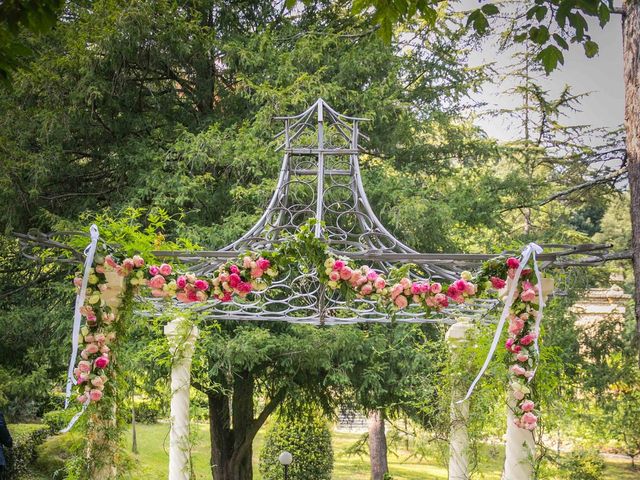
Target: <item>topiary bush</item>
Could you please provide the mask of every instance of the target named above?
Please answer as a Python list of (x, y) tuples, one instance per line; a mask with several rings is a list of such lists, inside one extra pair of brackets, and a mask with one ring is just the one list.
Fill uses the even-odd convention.
[(315, 411), (302, 414), (296, 418), (279, 417), (266, 434), (265, 443), (260, 455), (259, 469), (264, 480), (284, 480), (283, 468), (277, 458), (284, 449), (293, 455), (293, 462), (289, 468), (289, 480), (330, 480), (333, 467), (333, 450), (331, 440), (331, 433), (327, 421)]

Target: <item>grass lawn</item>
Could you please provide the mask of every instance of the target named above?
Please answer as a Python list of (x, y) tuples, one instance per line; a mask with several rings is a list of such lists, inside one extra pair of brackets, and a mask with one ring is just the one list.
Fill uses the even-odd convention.
[[(168, 470), (168, 423), (155, 425), (138, 425), (139, 454), (135, 456), (136, 466), (131, 478), (138, 480), (154, 480), (166, 478)], [(396, 455), (389, 455), (390, 471), (395, 480), (438, 480), (447, 478), (447, 469), (438, 458), (438, 451), (424, 459), (410, 458), (410, 452), (399, 450)], [(333, 479), (338, 480), (369, 480), (369, 465), (367, 457), (346, 456), (343, 451), (358, 438), (358, 434), (333, 432), (335, 462)], [(194, 432), (195, 440), (192, 455), (197, 479), (210, 479), (208, 425), (198, 425)], [(503, 457), (502, 448), (487, 447), (483, 452), (479, 470), (484, 480), (499, 480)], [(630, 462), (623, 459), (607, 460), (606, 476), (602, 480), (638, 480), (638, 472), (630, 471)], [(261, 480), (257, 467), (257, 459), (264, 437), (261, 430), (254, 443), (255, 480)], [(127, 441), (130, 448), (131, 439), (129, 434)]]

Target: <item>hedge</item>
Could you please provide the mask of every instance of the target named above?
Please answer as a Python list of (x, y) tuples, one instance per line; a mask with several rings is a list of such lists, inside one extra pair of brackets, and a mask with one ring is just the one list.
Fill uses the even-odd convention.
[(15, 424), (13, 425), (8, 425), (13, 439), (13, 447), (10, 449), (5, 449), (5, 453), (7, 461), (7, 477), (16, 480), (25, 478), (29, 478), (29, 474), (37, 455), (36, 450), (37, 446), (41, 444), (51, 432), (49, 426), (42, 424)]

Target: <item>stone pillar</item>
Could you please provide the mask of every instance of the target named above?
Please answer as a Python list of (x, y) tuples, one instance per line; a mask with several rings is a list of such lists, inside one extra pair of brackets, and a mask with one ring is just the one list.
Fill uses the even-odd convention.
[(533, 480), (533, 460), (535, 452), (535, 443), (532, 431), (518, 427), (515, 423), (516, 418), (512, 410), (517, 407), (517, 401), (509, 394), (507, 412), (507, 426), (505, 452), (505, 462), (502, 480)]
[[(459, 403), (455, 403), (464, 397), (466, 390), (456, 379), (452, 379), (451, 428), (450, 433), (449, 456), (449, 480), (466, 480), (469, 478), (468, 439), (467, 424), (469, 413), (469, 400)], [(446, 337), (451, 353), (451, 359), (452, 363), (456, 364), (460, 362), (460, 350), (466, 340), (466, 335), (469, 329), (474, 326), (466, 319), (461, 319), (451, 326), (447, 332)]]
[(191, 325), (183, 318), (176, 318), (164, 327), (164, 332), (168, 339), (170, 351), (173, 356), (173, 361), (171, 375), (171, 425), (169, 451), (169, 480), (189, 480), (191, 477), (189, 457), (190, 416), (189, 415), (190, 371), (195, 342), (199, 334), (197, 327)]

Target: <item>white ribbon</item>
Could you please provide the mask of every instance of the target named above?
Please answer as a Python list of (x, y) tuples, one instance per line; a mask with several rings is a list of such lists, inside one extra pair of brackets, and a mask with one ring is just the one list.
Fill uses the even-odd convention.
[[(68, 408), (72, 387), (77, 381), (73, 374), (77, 357), (81, 322), (81, 315), (80, 308), (84, 305), (89, 278), (96, 250), (99, 237), (99, 231), (97, 226), (93, 224), (90, 229), (91, 242), (87, 246), (84, 251), (85, 259), (83, 276), (81, 286), (76, 298), (75, 307), (74, 318), (72, 330), (72, 352), (69, 364), (65, 398), (65, 409)], [(77, 419), (74, 419), (67, 428), (70, 428)]]
[(90, 402), (90, 398), (86, 398), (88, 399), (83, 403), (82, 408), (81, 410), (74, 415), (66, 427), (58, 432), (61, 433), (66, 433), (71, 430), (71, 429), (79, 419), (84, 413), (86, 410)]
[(536, 336), (534, 343), (534, 350), (538, 353), (538, 343), (537, 338), (542, 317), (542, 312), (544, 305), (544, 301), (542, 297), (542, 287), (541, 278), (537, 263), (536, 255), (543, 252), (543, 248), (534, 243), (530, 243), (523, 249), (519, 266), (507, 289), (507, 295), (499, 322), (498, 322), (492, 343), (489, 352), (481, 369), (469, 388), (467, 394), (463, 399), (455, 403), (461, 403), (470, 397), (475, 387), (485, 372), (494, 354), (500, 340), (501, 334), (509, 314), (514, 298), (514, 294), (517, 287), (519, 279), (523, 270), (533, 255), (534, 270), (536, 274), (538, 283), (538, 287), (539, 309), (534, 329)]

